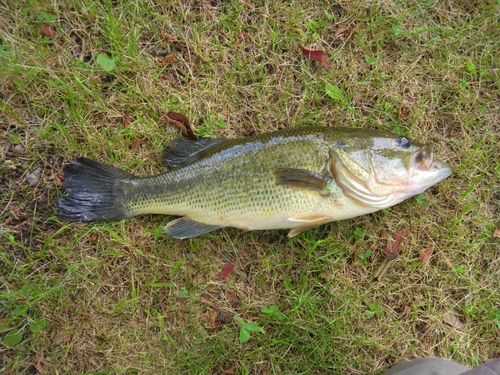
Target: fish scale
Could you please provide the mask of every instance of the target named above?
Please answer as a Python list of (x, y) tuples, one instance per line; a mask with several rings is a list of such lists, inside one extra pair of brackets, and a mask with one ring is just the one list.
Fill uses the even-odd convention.
[[(139, 196), (154, 196), (153, 192), (163, 187), (162, 194), (149, 199), (137, 199), (131, 194), (128, 208), (135, 214), (149, 213), (168, 214), (187, 216), (196, 221), (224, 226), (234, 222), (241, 222), (238, 226), (250, 229), (258, 229), (262, 217), (275, 218), (280, 215), (284, 220), (298, 212), (309, 213), (321, 203), (327, 210), (334, 205), (335, 198), (326, 199), (308, 190), (299, 191), (276, 185), (273, 171), (278, 168), (290, 167), (317, 170), (327, 161), (329, 145), (339, 139), (327, 139), (324, 134), (315, 134), (301, 129), (276, 136), (264, 134), (249, 141), (245, 139), (232, 140), (203, 158), (181, 169), (150, 179), (141, 180), (134, 188)], [(335, 137), (335, 132), (326, 134)], [(249, 221), (244, 222), (243, 217)]]

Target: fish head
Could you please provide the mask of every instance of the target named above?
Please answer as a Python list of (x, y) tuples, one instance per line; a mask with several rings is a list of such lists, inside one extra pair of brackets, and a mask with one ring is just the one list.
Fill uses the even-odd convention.
[(346, 195), (350, 196), (364, 204), (379, 209), (389, 207), (424, 191), (431, 186), (450, 176), (452, 172), (450, 165), (434, 160), (434, 146), (430, 144), (424, 144), (412, 141), (406, 137), (384, 132), (367, 131), (355, 137), (344, 139), (331, 148), (329, 168), (336, 181)]

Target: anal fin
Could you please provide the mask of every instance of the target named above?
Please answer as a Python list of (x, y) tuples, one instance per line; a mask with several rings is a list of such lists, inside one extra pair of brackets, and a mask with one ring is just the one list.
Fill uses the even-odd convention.
[(186, 217), (181, 218), (177, 219), (170, 222), (163, 228), (166, 234), (170, 237), (180, 239), (190, 238), (202, 235), (211, 232), (222, 227), (215, 225), (209, 225), (198, 222), (193, 220)]

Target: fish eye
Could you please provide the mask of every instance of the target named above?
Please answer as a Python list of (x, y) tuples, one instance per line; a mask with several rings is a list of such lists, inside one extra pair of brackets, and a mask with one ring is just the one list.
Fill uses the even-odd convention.
[(396, 138), (396, 142), (402, 146), (404, 148), (408, 148), (412, 145), (411, 144), (409, 140), (409, 139), (403, 136), (400, 136)]

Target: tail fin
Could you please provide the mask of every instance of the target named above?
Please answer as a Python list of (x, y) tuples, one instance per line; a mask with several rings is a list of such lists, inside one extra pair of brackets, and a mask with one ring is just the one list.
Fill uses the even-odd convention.
[(64, 180), (63, 185), (69, 194), (62, 197), (57, 202), (56, 207), (59, 212), (57, 216), (64, 220), (75, 221), (118, 220), (133, 216), (127, 209), (124, 193), (124, 186), (123, 181), (137, 178), (132, 175), (124, 171), (97, 162), (86, 158), (80, 157), (71, 163), (65, 166), (63, 178)]

